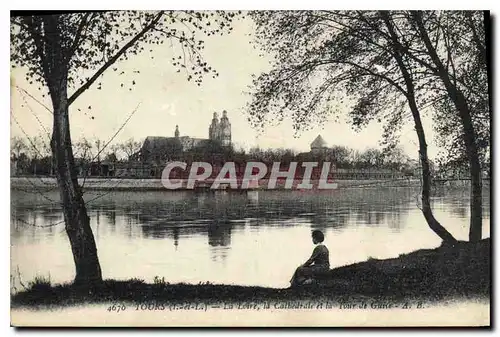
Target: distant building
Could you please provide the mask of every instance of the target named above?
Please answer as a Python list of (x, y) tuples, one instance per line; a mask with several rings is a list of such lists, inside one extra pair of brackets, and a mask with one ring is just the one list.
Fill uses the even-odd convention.
[(319, 154), (320, 153), (324, 153), (329, 150), (326, 142), (322, 137), (321, 135), (318, 135), (310, 145), (311, 151), (313, 153)]
[(296, 157), (297, 160), (302, 161), (326, 161), (331, 162), (332, 168), (336, 165), (336, 161), (334, 156), (331, 150), (328, 146), (326, 142), (319, 134), (313, 141), (310, 145), (310, 152), (305, 152), (299, 153)]
[(405, 178), (405, 175), (401, 172), (389, 169), (375, 167), (363, 169), (357, 168), (338, 168), (335, 154), (320, 134), (312, 142), (310, 145), (310, 152), (300, 153), (297, 157), (304, 161), (311, 161), (322, 160), (331, 162), (331, 166), (330, 171), (333, 175), (334, 179), (341, 180), (359, 180), (380, 179), (384, 180), (391, 179), (400, 179)]
[(198, 147), (207, 147), (212, 143), (216, 142), (224, 146), (231, 146), (231, 125), (227, 116), (227, 112), (223, 110), (223, 115), (219, 122), (217, 112), (213, 113), (213, 118), (208, 130), (209, 138), (194, 138), (187, 136), (180, 136), (179, 128), (177, 124), (174, 133), (174, 137), (166, 137), (148, 136), (145, 140), (141, 149), (135, 157), (142, 162), (155, 162), (169, 160), (180, 153), (190, 151)]
[[(227, 112), (223, 111), (221, 119), (218, 119), (218, 114), (214, 112), (212, 121), (208, 128), (208, 138), (195, 138), (187, 136), (181, 136), (178, 124), (175, 126), (174, 137), (147, 136), (140, 150), (132, 156), (129, 161), (104, 161), (100, 163), (92, 163), (88, 173), (91, 175), (141, 178), (150, 177), (160, 177), (166, 161), (179, 160), (186, 154), (197, 152), (207, 152), (220, 151), (220, 146), (225, 147), (231, 146), (231, 125), (227, 116)], [(80, 176), (84, 173), (80, 171)]]
[(209, 139), (213, 141), (219, 141), (222, 145), (227, 146), (231, 145), (231, 125), (227, 116), (227, 111), (224, 110), (220, 122), (218, 120), (218, 116), (216, 112), (214, 112), (212, 122), (209, 128)]

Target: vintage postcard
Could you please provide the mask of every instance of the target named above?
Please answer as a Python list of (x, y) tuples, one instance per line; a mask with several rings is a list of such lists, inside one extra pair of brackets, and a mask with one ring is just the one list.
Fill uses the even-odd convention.
[(18, 327), (52, 326), (133, 327), (361, 327), (490, 326), (491, 256), (490, 225), (490, 61), (490, 13), (486, 11), (361, 11), (357, 10), (239, 11), (150, 10), (146, 11), (54, 12), (11, 12), (10, 145), (11, 325)]

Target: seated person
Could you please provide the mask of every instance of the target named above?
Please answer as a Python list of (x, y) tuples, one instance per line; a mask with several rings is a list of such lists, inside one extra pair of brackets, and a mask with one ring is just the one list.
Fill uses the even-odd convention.
[(299, 266), (292, 277), (290, 281), (292, 287), (305, 284), (310, 284), (314, 278), (315, 275), (321, 273), (328, 271), (330, 267), (329, 260), (329, 252), (326, 246), (321, 243), (324, 241), (324, 234), (318, 230), (314, 230), (312, 233), (312, 238), (313, 242), (316, 246), (313, 251), (312, 255), (303, 265)]

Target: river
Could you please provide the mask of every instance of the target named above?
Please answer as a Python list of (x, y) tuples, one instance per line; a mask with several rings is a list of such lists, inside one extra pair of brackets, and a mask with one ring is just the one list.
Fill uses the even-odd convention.
[[(325, 243), (330, 251), (331, 266), (336, 267), (373, 258), (390, 258), (419, 249), (437, 247), (441, 241), (428, 227), (419, 208), (417, 190), (409, 188), (370, 188), (366, 189), (342, 189), (330, 191), (264, 191), (244, 193), (230, 192), (205, 193), (160, 191), (156, 192), (86, 192), (85, 197), (95, 237), (104, 278), (122, 279), (139, 278), (152, 283), (155, 277), (164, 277), (168, 283), (184, 282), (196, 284), (200, 282), (277, 287), (287, 287), (289, 278), (296, 267), (308, 258), (313, 248), (310, 236), (311, 229), (319, 229), (325, 232)], [(56, 192), (41, 194), (25, 191), (11, 191), (11, 264), (12, 286), (17, 288), (38, 276), (49, 278), (52, 283), (69, 282), (74, 276), (74, 265)], [(437, 190), (432, 199), (432, 205), (436, 218), (458, 239), (467, 241), (469, 217), (469, 194), (467, 188)], [(490, 237), (490, 190), (485, 190), (483, 196), (483, 237)]]

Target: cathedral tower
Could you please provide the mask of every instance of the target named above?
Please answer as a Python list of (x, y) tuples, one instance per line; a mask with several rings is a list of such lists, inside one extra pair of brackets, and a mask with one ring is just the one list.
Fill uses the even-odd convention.
[(218, 133), (219, 126), (218, 117), (216, 112), (214, 112), (212, 122), (210, 126), (209, 127), (209, 139), (214, 141), (217, 140), (218, 140), (218, 136), (219, 132)]
[(220, 138), (219, 138), (222, 144), (222, 145), (227, 146), (231, 145), (231, 125), (228, 119), (226, 110), (223, 110), (223, 115), (220, 122)]
[(220, 122), (218, 119), (218, 114), (214, 111), (212, 122), (209, 127), (209, 140), (220, 142), (223, 146), (227, 146), (231, 145), (231, 125), (228, 119), (227, 115), (227, 111), (224, 110)]

